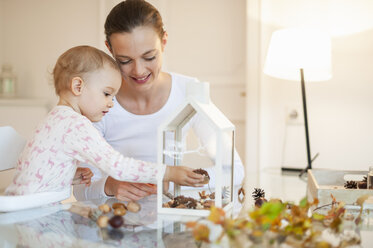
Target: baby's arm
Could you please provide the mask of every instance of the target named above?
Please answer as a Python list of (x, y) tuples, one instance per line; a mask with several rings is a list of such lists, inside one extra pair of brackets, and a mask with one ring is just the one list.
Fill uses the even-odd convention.
[(91, 184), (91, 178), (93, 177), (93, 173), (89, 168), (83, 167), (78, 167), (74, 176), (72, 184), (74, 185), (79, 184), (85, 184), (85, 186), (90, 186)]
[(65, 138), (65, 147), (69, 150), (66, 152), (72, 154), (74, 158), (84, 163), (87, 163), (96, 166), (114, 178), (121, 181), (126, 181), (140, 183), (157, 183), (157, 176), (163, 177), (164, 170), (167, 172), (164, 180), (169, 181), (173, 181), (179, 184), (193, 186), (196, 182), (201, 182), (202, 180), (195, 180), (200, 176), (192, 172), (192, 169), (185, 167), (178, 166), (178, 168), (172, 166), (165, 168), (165, 165), (159, 165), (155, 163), (146, 162), (125, 157), (111, 147), (88, 120), (83, 120), (75, 123), (71, 127), (71, 131)]

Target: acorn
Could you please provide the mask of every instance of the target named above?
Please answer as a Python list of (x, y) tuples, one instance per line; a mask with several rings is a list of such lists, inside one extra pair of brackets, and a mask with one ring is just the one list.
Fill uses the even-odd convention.
[(117, 215), (118, 215), (122, 216), (126, 214), (126, 209), (125, 209), (121, 207), (114, 209), (114, 213), (112, 214)]
[(261, 207), (263, 203), (267, 202), (267, 200), (265, 198), (265, 193), (263, 189), (258, 188), (254, 188), (254, 190), (252, 194), (253, 199), (254, 197), (255, 202), (255, 206), (260, 208)]
[(110, 206), (106, 203), (101, 205), (97, 208), (105, 214), (110, 212), (111, 210)]
[(352, 181), (348, 181), (344, 184), (344, 188), (347, 189), (357, 189), (357, 182), (355, 181), (350, 180)]
[(204, 184), (208, 184), (210, 180), (210, 178), (208, 172), (205, 170), (200, 168), (198, 169), (193, 170), (193, 172), (204, 176), (204, 180), (200, 183)]
[(135, 213), (141, 210), (141, 205), (136, 202), (132, 201), (130, 201), (127, 205), (127, 207), (128, 211), (132, 212), (136, 212)]
[(109, 220), (108, 216), (102, 215), (98, 217), (96, 222), (97, 224), (100, 228), (103, 228), (107, 227)]
[(127, 211), (127, 209), (124, 203), (116, 202), (117, 203), (113, 203), (112, 206), (113, 209), (122, 208), (126, 209)]
[(109, 221), (108, 221), (110, 225), (114, 228), (119, 228), (124, 224), (124, 220), (122, 216), (118, 215), (114, 215), (112, 218), (111, 217)]

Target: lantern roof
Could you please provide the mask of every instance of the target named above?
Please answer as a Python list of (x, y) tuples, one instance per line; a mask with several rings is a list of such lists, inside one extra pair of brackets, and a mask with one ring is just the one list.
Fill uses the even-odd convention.
[(187, 97), (184, 103), (179, 106), (166, 120), (160, 127), (163, 130), (171, 129), (175, 129), (179, 126), (184, 126), (194, 115), (198, 113), (200, 117), (204, 119), (217, 131), (233, 130), (234, 126), (231, 122), (211, 101), (209, 95), (209, 83), (205, 82), (188, 82), (187, 85)]

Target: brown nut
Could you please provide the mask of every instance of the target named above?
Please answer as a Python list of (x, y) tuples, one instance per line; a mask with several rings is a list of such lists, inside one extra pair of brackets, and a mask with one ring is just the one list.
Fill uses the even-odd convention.
[(127, 207), (128, 211), (132, 212), (136, 212), (135, 213), (139, 211), (140, 211), (141, 207), (140, 204), (139, 204), (136, 202), (130, 201), (127, 205)]
[(103, 204), (98, 207), (99, 209), (100, 210), (105, 214), (110, 212), (111, 210), (110, 206), (107, 204)]
[(162, 207), (166, 208), (170, 208), (169, 204), (168, 203), (164, 203), (163, 202)]
[(124, 219), (121, 217), (123, 216), (115, 215), (109, 220), (109, 224), (114, 228), (120, 228), (124, 223)]
[(193, 172), (204, 176), (204, 180), (200, 183), (204, 184), (208, 184), (210, 180), (210, 179), (209, 175), (207, 171), (201, 168), (199, 169), (197, 169), (193, 170)]
[(126, 207), (124, 203), (116, 202), (117, 203), (113, 203), (112, 206), (113, 209), (122, 208), (126, 209)]
[(102, 215), (100, 216), (99, 216), (96, 222), (97, 224), (100, 228), (104, 228), (108, 226), (109, 218), (108, 216)]
[(122, 208), (123, 207), (119, 207), (115, 209), (114, 210), (114, 215), (117, 215), (122, 216), (126, 214), (126, 209)]
[(210, 180), (211, 179), (207, 176), (204, 176), (204, 180), (200, 183), (204, 184), (208, 184)]

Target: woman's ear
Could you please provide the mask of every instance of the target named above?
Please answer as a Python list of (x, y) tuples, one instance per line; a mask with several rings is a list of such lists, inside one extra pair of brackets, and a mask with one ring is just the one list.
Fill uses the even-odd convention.
[(167, 43), (168, 38), (168, 34), (167, 31), (165, 31), (161, 40), (161, 44), (162, 52), (163, 52), (165, 47)]
[(110, 45), (109, 41), (105, 40), (105, 44), (108, 49), (109, 50), (111, 54), (113, 54), (112, 51), (111, 45)]
[(73, 79), (72, 77), (71, 84), (71, 90), (74, 95), (77, 96), (81, 95), (84, 84), (84, 82), (82, 78), (78, 77), (74, 77)]

